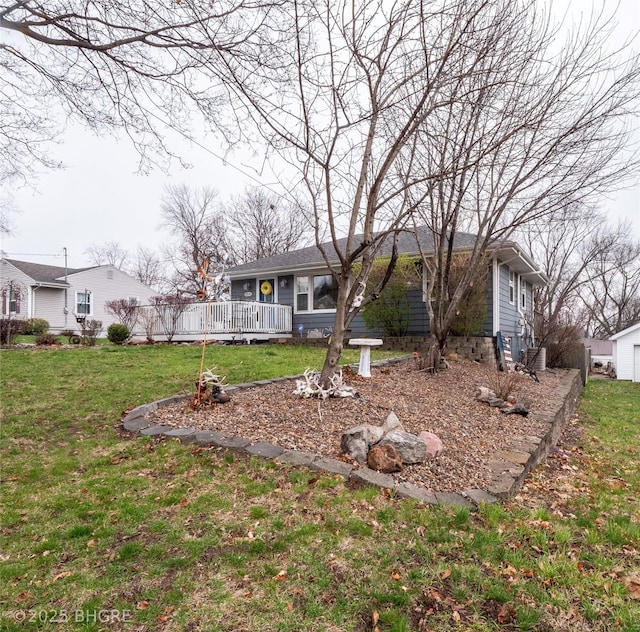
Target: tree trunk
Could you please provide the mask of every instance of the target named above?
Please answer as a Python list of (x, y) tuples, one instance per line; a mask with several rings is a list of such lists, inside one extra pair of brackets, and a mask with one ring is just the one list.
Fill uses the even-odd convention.
[(346, 277), (341, 277), (339, 284), (335, 318), (332, 333), (329, 339), (329, 343), (325, 360), (321, 374), (320, 385), (324, 388), (328, 388), (330, 384), (329, 380), (338, 369), (343, 349), (345, 332), (345, 326), (347, 310), (348, 288), (348, 273)]

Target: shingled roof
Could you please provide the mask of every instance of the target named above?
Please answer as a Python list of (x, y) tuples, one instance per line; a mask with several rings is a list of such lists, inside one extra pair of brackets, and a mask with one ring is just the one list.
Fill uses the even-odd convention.
[[(6, 261), (32, 279), (35, 283), (46, 284), (65, 285), (65, 268), (60, 266), (45, 265), (41, 264), (27, 262), (10, 259), (6, 259)], [(74, 274), (82, 271), (92, 269), (94, 266), (83, 268), (70, 268), (66, 269), (66, 275)]]
[[(234, 278), (269, 272), (284, 272), (315, 267), (325, 267), (326, 263), (318, 246), (314, 245), (308, 247), (268, 257), (236, 266), (228, 270), (229, 275)], [(417, 255), (419, 253), (413, 231), (404, 230), (398, 234), (398, 251), (404, 254)], [(455, 233), (455, 250), (467, 250), (473, 247), (476, 239), (475, 235), (468, 233)], [(423, 250), (428, 253), (434, 250), (432, 234), (426, 227), (419, 227), (418, 232)], [(338, 258), (332, 242), (325, 242), (323, 246), (332, 263), (338, 263)], [(388, 238), (379, 251), (378, 256), (390, 256), (392, 247), (392, 239)], [(342, 250), (346, 243), (346, 237), (337, 241), (338, 248)], [(359, 240), (356, 236), (353, 243), (360, 244)]]

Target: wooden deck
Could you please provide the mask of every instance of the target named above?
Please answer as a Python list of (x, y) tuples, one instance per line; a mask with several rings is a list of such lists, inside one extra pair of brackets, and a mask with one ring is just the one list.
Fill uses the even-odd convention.
[(209, 303), (195, 303), (189, 306), (180, 314), (172, 313), (171, 308), (159, 308), (155, 306), (141, 306), (137, 326), (134, 329), (134, 337), (147, 337), (145, 321), (152, 321), (153, 340), (166, 341), (169, 337), (168, 332), (175, 331), (171, 339), (176, 342), (210, 340), (216, 340), (247, 343), (274, 338), (286, 338), (292, 336), (292, 306), (256, 302), (234, 301)]

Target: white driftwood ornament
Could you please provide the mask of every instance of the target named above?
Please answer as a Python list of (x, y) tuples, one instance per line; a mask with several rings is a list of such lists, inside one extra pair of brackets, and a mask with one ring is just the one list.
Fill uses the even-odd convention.
[(342, 371), (333, 374), (330, 378), (330, 385), (327, 389), (320, 385), (320, 378), (321, 374), (318, 370), (306, 369), (304, 373), (304, 379), (300, 379), (296, 380), (296, 387), (294, 394), (304, 398), (316, 397), (323, 399), (330, 397), (353, 397), (357, 395), (357, 391), (352, 387), (343, 384)]

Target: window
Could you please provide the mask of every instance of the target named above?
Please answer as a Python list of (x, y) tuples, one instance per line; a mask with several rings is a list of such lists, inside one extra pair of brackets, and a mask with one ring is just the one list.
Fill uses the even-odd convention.
[(296, 277), (296, 311), (309, 311), (309, 281), (308, 277)]
[(510, 269), (509, 272), (509, 303), (514, 305), (515, 301), (515, 272)]
[(10, 287), (9, 288), (2, 290), (2, 315), (19, 314), (20, 312), (20, 306), (21, 292), (17, 289)]
[(526, 310), (527, 305), (526, 296), (526, 282), (524, 279), (520, 278), (520, 306), (521, 310)]
[(76, 292), (76, 314), (81, 315), (89, 315), (92, 313), (91, 304), (91, 291), (85, 291), (83, 292)]
[(313, 310), (335, 309), (337, 303), (338, 287), (336, 282), (332, 275), (317, 275), (313, 277)]
[[(306, 276), (296, 277), (295, 285), (296, 299), (295, 303), (297, 312), (326, 310), (334, 310), (337, 304), (338, 286), (332, 275), (315, 275), (311, 276)], [(311, 290), (313, 293), (310, 300), (310, 294)]]
[(128, 296), (127, 299), (128, 305), (133, 307), (134, 306), (138, 306), (142, 303), (140, 303), (140, 299), (138, 297)]

